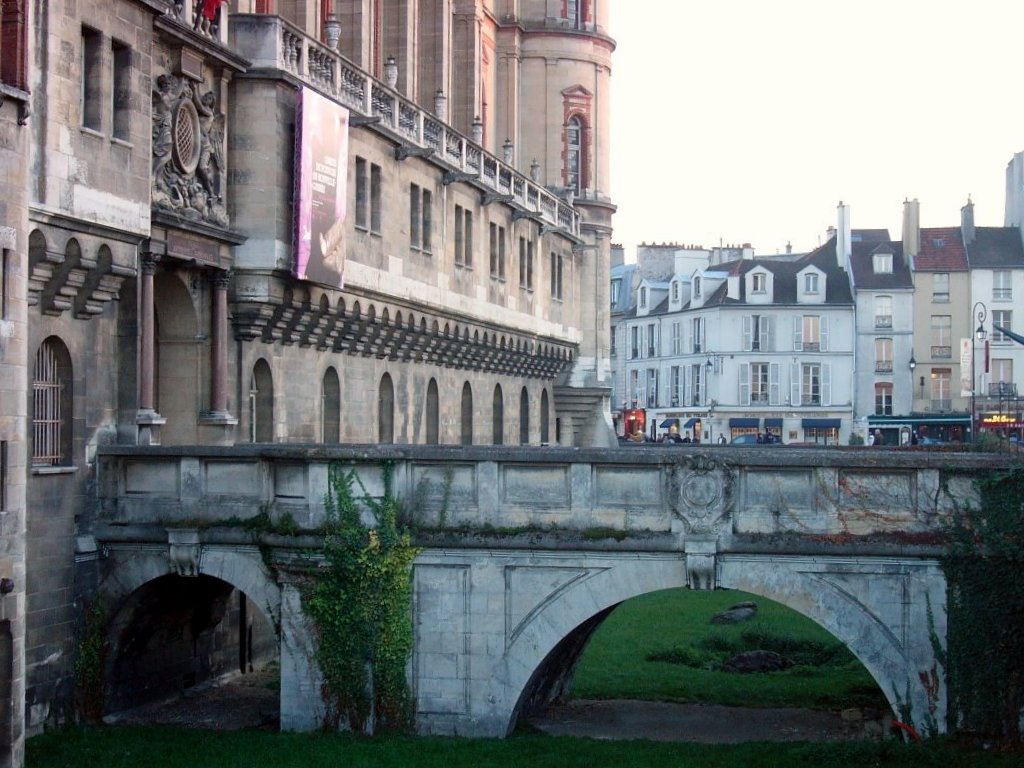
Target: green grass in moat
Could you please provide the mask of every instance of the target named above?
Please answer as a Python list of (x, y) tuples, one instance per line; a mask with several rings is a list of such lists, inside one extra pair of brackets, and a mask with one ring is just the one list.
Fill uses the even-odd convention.
[(802, 768), (843, 767), (942, 768), (969, 766), (976, 768), (1021, 768), (1021, 756), (965, 750), (943, 742), (905, 745), (897, 741), (874, 743), (756, 743), (718, 746), (640, 741), (607, 741), (529, 734), (503, 739), (464, 739), (429, 737), (381, 737), (367, 739), (341, 734), (286, 734), (267, 732), (217, 732), (183, 729), (110, 727), (51, 732), (28, 741), (26, 768), (139, 768), (302, 768), (319, 767), (372, 768), (630, 768)]
[[(813, 621), (784, 606), (746, 593), (727, 590), (708, 592), (674, 589), (649, 594), (624, 602), (601, 624), (585, 651), (575, 675), (571, 696), (578, 698), (712, 702), (727, 705), (765, 707), (803, 707), (825, 709), (865, 706), (888, 708), (880, 689), (861, 663), (833, 637)], [(738, 651), (757, 649), (777, 650), (798, 664), (780, 672), (741, 674), (723, 672), (715, 667)], [(714, 625), (709, 622), (715, 613), (747, 599), (757, 602), (758, 612), (753, 619), (736, 625)], [(693, 665), (655, 660), (651, 658), (675, 658)]]

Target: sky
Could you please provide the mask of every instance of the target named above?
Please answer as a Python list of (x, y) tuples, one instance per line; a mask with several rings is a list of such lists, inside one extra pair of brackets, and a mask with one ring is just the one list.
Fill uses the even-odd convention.
[(1024, 94), (1021, 90), (1024, 4), (1021, 0), (855, 0), (604, 0), (610, 4), (609, 32), (618, 44), (612, 58), (611, 197), (616, 206), (613, 241), (624, 245), (631, 261), (640, 242), (673, 242), (708, 246), (749, 242), (760, 256), (784, 251), (788, 242), (799, 253), (820, 245), (841, 201), (849, 204), (853, 228), (888, 228), (893, 239), (901, 239), (903, 200), (919, 199), (922, 227), (958, 226), (961, 208), (971, 196), (978, 226), (1003, 226), (1006, 167), (1014, 154), (1024, 150)]

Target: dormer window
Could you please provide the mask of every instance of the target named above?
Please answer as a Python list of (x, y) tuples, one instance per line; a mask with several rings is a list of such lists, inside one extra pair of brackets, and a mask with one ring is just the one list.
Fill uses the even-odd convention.
[(766, 275), (763, 273), (755, 273), (752, 277), (752, 291), (755, 293), (765, 293), (766, 289)]
[(647, 291), (646, 287), (641, 287), (639, 293), (639, 308), (646, 308), (647, 304)]
[(814, 293), (818, 293), (819, 289), (819, 274), (814, 272), (809, 272), (804, 275), (804, 292), (812, 294)]
[(679, 297), (679, 285), (677, 281), (673, 281), (671, 285), (671, 300), (674, 302), (678, 301)]
[(613, 306), (617, 304), (619, 300), (619, 295), (621, 284), (620, 278), (615, 280), (611, 281), (611, 287), (610, 291), (611, 295), (611, 302), (610, 302)]
[(876, 253), (873, 257), (873, 268), (875, 274), (891, 274), (893, 270), (893, 255), (890, 253)]
[(696, 277), (693, 281), (693, 290), (694, 296), (701, 296), (701, 287), (702, 281), (700, 277)]

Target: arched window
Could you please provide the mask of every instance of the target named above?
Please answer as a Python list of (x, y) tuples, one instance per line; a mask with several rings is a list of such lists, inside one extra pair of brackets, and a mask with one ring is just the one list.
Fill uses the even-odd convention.
[(381, 378), (378, 394), (378, 441), (382, 444), (390, 444), (394, 442), (394, 388), (390, 375), (386, 373)]
[(273, 377), (269, 364), (262, 358), (255, 363), (250, 384), (250, 435), (252, 442), (274, 442), (274, 396)]
[(473, 398), (471, 384), (467, 381), (462, 388), (461, 405), (461, 445), (472, 445), (473, 441)]
[(579, 117), (573, 117), (568, 120), (566, 127), (566, 186), (576, 194), (580, 195), (583, 185), (583, 154), (584, 126)]
[(549, 412), (549, 404), (547, 391), (543, 390), (541, 394), (540, 415), (540, 443), (545, 444), (550, 443)]
[(340, 382), (336, 369), (332, 366), (327, 369), (324, 375), (322, 385), (322, 442), (327, 443), (340, 443), (340, 419), (341, 415), (340, 392)]
[(500, 383), (494, 388), (492, 407), (492, 433), (493, 437), (492, 442), (495, 446), (503, 444), (503, 432), (504, 416), (503, 395)]
[(67, 348), (58, 337), (48, 337), (37, 350), (33, 371), (32, 427), (33, 431), (32, 466), (66, 466), (72, 464), (72, 437), (73, 395), (71, 359)]
[(436, 445), (439, 441), (439, 399), (437, 383), (435, 379), (431, 378), (428, 384), (426, 408), (426, 444)]
[(520, 402), (520, 429), (519, 442), (524, 445), (529, 443), (529, 396), (526, 386), (521, 389)]

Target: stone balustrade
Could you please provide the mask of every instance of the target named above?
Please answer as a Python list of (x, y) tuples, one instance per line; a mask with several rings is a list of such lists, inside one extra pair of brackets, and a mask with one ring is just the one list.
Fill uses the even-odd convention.
[(469, 180), (496, 195), (509, 196), (524, 213), (578, 237), (580, 217), (573, 207), (496, 157), (396, 90), (370, 76), (349, 60), (306, 34), (299, 28), (277, 16), (260, 14), (236, 14), (231, 16), (230, 38), (233, 51), (251, 61), (253, 70), (280, 71), (336, 100), (363, 118), (376, 121), (375, 127), (388, 133), (399, 142), (397, 152), (410, 148), (417, 153), (430, 152), (435, 160), (462, 179)]

